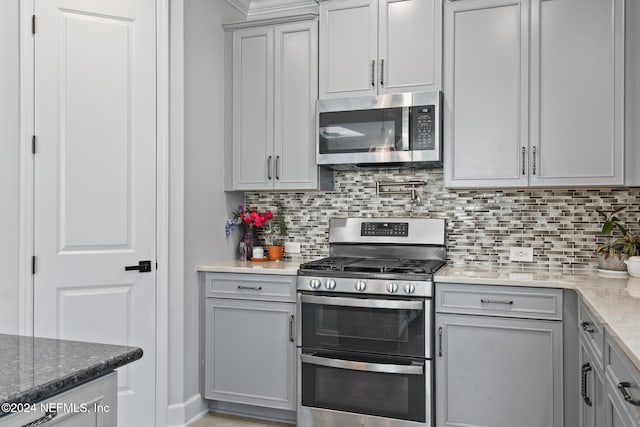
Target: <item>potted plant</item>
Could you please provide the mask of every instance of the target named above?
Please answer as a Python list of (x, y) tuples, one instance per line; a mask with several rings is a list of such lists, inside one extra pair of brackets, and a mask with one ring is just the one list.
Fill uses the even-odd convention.
[[(625, 207), (620, 207), (610, 211), (605, 211), (600, 209), (596, 209), (597, 213), (604, 218), (604, 221), (600, 235), (607, 237), (607, 242), (597, 245), (595, 252), (598, 256), (598, 268), (603, 270), (622, 271), (626, 271), (625, 261), (629, 255), (632, 246), (625, 241), (629, 238), (629, 233), (621, 223), (617, 215)], [(616, 239), (614, 235), (617, 230), (623, 236)], [(635, 254), (637, 246), (633, 245), (633, 250)]]
[(282, 202), (278, 201), (276, 204), (277, 209), (274, 217), (274, 221), (271, 222), (269, 231), (268, 232), (269, 239), (268, 246), (268, 255), (270, 260), (278, 260), (282, 259), (283, 253), (283, 246), (287, 231), (284, 215), (284, 208)]
[(274, 218), (270, 210), (263, 213), (258, 212), (255, 208), (246, 208), (240, 205), (237, 210), (233, 211), (231, 215), (227, 220), (225, 224), (225, 231), (227, 238), (230, 237), (235, 226), (242, 224), (244, 227), (244, 235), (239, 246), (240, 260), (247, 260), (252, 257), (253, 247), (259, 245), (259, 240), (255, 229), (262, 227), (270, 222)]

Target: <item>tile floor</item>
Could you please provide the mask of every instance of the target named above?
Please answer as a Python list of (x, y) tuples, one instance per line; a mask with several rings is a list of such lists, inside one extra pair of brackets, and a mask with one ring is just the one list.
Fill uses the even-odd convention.
[(189, 425), (189, 427), (293, 427), (293, 425), (281, 423), (266, 421), (244, 418), (228, 415), (209, 413), (202, 418)]

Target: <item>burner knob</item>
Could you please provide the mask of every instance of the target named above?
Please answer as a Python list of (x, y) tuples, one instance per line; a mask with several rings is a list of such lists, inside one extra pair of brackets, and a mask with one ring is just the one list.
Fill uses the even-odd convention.
[(360, 280), (355, 283), (355, 289), (360, 292), (361, 292), (365, 291), (366, 287), (366, 282), (361, 280)]
[(336, 285), (336, 281), (333, 279), (328, 279), (325, 284), (325, 287), (330, 290), (331, 290), (335, 289)]
[(398, 290), (398, 284), (394, 282), (387, 284), (386, 288), (389, 293), (396, 293)]
[(315, 278), (314, 278), (309, 281), (309, 287), (312, 289), (316, 289), (320, 288), (321, 284), (321, 282), (319, 279)]
[(412, 283), (408, 283), (404, 285), (404, 292), (407, 294), (413, 294), (415, 291), (415, 285)]

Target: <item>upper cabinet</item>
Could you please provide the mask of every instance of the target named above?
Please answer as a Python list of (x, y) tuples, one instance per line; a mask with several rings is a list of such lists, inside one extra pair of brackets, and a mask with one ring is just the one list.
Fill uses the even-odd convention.
[(224, 27), (228, 32), (228, 44), (232, 47), (227, 70), (227, 82), (231, 81), (231, 93), (227, 95), (227, 104), (232, 112), (231, 119), (227, 126), (228, 164), (233, 165), (227, 172), (227, 190), (305, 190), (331, 187), (331, 172), (318, 168), (315, 161), (315, 102), (317, 98), (317, 64), (318, 58), (317, 19), (312, 19), (289, 22), (273, 21), (230, 24)]
[(447, 0), (444, 11), (445, 187), (594, 186), (624, 185), (624, 0)]
[(321, 99), (418, 91), (439, 90), (441, 75), (441, 0), (328, 0), (320, 2), (320, 38), (319, 42), (320, 64), (319, 86)]

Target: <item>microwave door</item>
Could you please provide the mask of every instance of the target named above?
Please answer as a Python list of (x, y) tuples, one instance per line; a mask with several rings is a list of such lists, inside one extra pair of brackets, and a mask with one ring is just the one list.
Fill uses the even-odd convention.
[(409, 114), (401, 108), (321, 113), (319, 119), (319, 142), (318, 147), (319, 159), (324, 156), (334, 162), (343, 158), (346, 162), (356, 158), (366, 161), (386, 156), (389, 153), (408, 151), (408, 132), (404, 117)]

